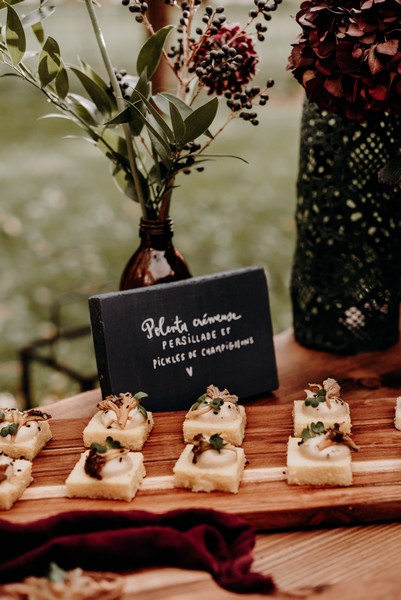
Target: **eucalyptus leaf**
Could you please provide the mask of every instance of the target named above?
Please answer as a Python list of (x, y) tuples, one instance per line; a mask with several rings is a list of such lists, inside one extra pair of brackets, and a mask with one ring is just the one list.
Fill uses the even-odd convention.
[(187, 143), (196, 139), (207, 131), (216, 116), (218, 107), (218, 98), (214, 98), (194, 111), (184, 120), (186, 131), (184, 136), (180, 141), (180, 145), (183, 146)]
[(105, 81), (102, 78), (89, 64), (80, 58), (79, 61), (82, 68), (82, 71), (91, 79), (101, 88), (108, 94), (109, 87)]
[(7, 6), (6, 36), (6, 43), (9, 54), (14, 65), (17, 65), (23, 58), (26, 48), (26, 39), (23, 26), (17, 13), (11, 6)]
[(183, 119), (178, 109), (174, 103), (170, 103), (170, 115), (174, 133), (175, 139), (177, 143), (183, 138), (186, 132), (186, 127)]
[(56, 7), (52, 6), (40, 6), (39, 8), (27, 14), (22, 17), (21, 22), (24, 27), (31, 27), (41, 22), (55, 12)]
[(2, 0), (0, 0), (0, 10), (9, 6), (15, 5), (24, 1), (25, 0), (7, 0), (7, 2), (5, 2)]
[(57, 93), (61, 99), (65, 99), (68, 93), (69, 89), (69, 85), (68, 74), (63, 64), (61, 66), (55, 80), (55, 85)]
[(147, 78), (150, 80), (158, 67), (162, 54), (165, 41), (169, 33), (173, 27), (171, 24), (160, 29), (149, 38), (142, 47), (138, 55), (136, 66), (138, 75), (141, 75), (144, 70), (147, 69)]
[(77, 94), (72, 93), (68, 95), (68, 99), (73, 105), (73, 109), (79, 117), (91, 126), (95, 126), (100, 124), (100, 117), (103, 116), (99, 112), (95, 104), (90, 100), (82, 96)]
[(108, 120), (105, 124), (107, 126), (113, 126), (121, 124), (130, 123), (137, 119), (137, 112), (132, 106), (128, 106), (120, 112), (115, 115), (112, 119)]
[(189, 116), (194, 110), (189, 106), (182, 100), (176, 96), (167, 92), (162, 92), (164, 93), (159, 93), (152, 97), (152, 98), (155, 103), (164, 113), (169, 114), (170, 110), (170, 104), (174, 104), (179, 111), (183, 119)]
[[(130, 174), (118, 167), (113, 173), (114, 181), (119, 189), (128, 197), (136, 202), (140, 202), (139, 201), (134, 183), (132, 178)], [(147, 202), (149, 198), (149, 189), (148, 184), (141, 172), (138, 172), (138, 176), (143, 196)]]
[(148, 132), (152, 145), (153, 150), (154, 150), (157, 156), (159, 156), (163, 164), (167, 170), (170, 170), (172, 166), (172, 155), (171, 151), (169, 147), (166, 148), (164, 144), (160, 142), (159, 136), (155, 135), (148, 127)]
[(32, 30), (36, 38), (41, 45), (43, 45), (45, 38), (45, 34), (44, 29), (42, 23), (38, 22), (32, 26)]
[(74, 67), (70, 67), (71, 71), (76, 75), (92, 100), (101, 113), (108, 116), (112, 113), (113, 108), (113, 104), (108, 94), (95, 82), (85, 73), (78, 68)]
[(145, 98), (137, 89), (137, 94), (139, 95), (146, 107), (149, 112), (166, 136), (166, 138), (173, 142), (174, 139), (174, 133), (173, 131), (162, 117), (155, 107), (151, 104), (147, 98)]
[[(130, 98), (130, 102), (135, 104), (144, 116), (146, 111), (140, 97), (148, 98), (150, 94), (151, 86), (149, 82), (147, 81), (146, 70), (145, 70), (138, 79), (136, 83), (135, 88), (132, 93)], [(130, 122), (130, 129), (133, 136), (139, 136), (144, 126), (143, 120), (137, 118)]]
[(57, 41), (50, 37), (48, 37), (45, 42), (42, 48), (42, 51), (39, 57), (39, 63), (38, 72), (42, 89), (44, 88), (52, 82), (56, 77), (61, 67), (61, 63), (60, 50)]

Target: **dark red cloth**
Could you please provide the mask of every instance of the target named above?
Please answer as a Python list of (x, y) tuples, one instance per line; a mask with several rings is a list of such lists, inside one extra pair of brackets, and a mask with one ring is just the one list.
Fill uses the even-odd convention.
[(87, 570), (125, 572), (144, 567), (167, 566), (208, 571), (219, 585), (231, 591), (242, 593), (272, 593), (275, 587), (271, 578), (258, 573), (251, 572), (252, 552), (255, 542), (255, 530), (244, 520), (233, 515), (211, 510), (195, 509), (170, 511), (161, 515), (145, 511), (76, 511), (62, 514), (26, 524), (16, 524), (0, 519), (0, 583), (18, 581), (29, 575), (44, 576), (52, 560), (65, 570), (80, 567)]

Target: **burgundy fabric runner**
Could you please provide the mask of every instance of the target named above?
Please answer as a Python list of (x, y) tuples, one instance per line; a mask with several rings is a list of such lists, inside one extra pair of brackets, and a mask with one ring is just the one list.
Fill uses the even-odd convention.
[(145, 511), (75, 511), (24, 524), (16, 524), (0, 519), (0, 582), (5, 583), (21, 580), (30, 575), (44, 576), (52, 560), (65, 570), (80, 567), (86, 570), (125, 572), (145, 567), (168, 566), (208, 571), (221, 587), (237, 593), (259, 593), (270, 594), (276, 589), (271, 577), (250, 571), (253, 559), (252, 552), (255, 542), (255, 532), (252, 526), (241, 518), (225, 513), (212, 510), (195, 509), (191, 510), (175, 510), (160, 515)]

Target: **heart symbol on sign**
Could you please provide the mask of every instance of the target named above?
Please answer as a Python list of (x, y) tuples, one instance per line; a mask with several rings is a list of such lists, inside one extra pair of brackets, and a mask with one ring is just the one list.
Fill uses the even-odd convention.
[(191, 365), (190, 367), (186, 367), (186, 370), (189, 376), (192, 377), (193, 373), (193, 368)]

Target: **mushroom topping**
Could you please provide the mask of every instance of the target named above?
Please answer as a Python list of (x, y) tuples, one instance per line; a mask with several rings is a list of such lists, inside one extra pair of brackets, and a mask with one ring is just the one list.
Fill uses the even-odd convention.
[[(91, 448), (85, 462), (85, 466), (84, 469), (86, 474), (93, 478), (100, 480), (105, 476), (119, 473), (127, 471), (131, 463), (127, 463), (127, 454), (129, 453), (129, 449), (123, 448), (120, 443), (109, 436), (106, 439), (106, 446), (95, 443), (92, 443)], [(116, 465), (112, 466), (109, 468), (111, 461), (115, 461)]]
[(218, 414), (225, 405), (230, 408), (231, 411), (233, 407), (235, 414), (239, 412), (237, 404), (238, 396), (230, 394), (227, 389), (220, 391), (218, 387), (211, 385), (207, 387), (206, 394), (203, 394), (191, 407), (185, 418), (188, 419), (192, 419), (208, 413)]
[(129, 393), (120, 393), (119, 396), (110, 395), (106, 399), (101, 401), (97, 406), (100, 411), (104, 411), (102, 418), (102, 422), (106, 428), (114, 427), (123, 430), (135, 421), (138, 415), (143, 423), (148, 417), (146, 409), (139, 404), (142, 399), (148, 395), (143, 392), (138, 392), (133, 396)]
[(336, 380), (332, 378), (329, 378), (323, 381), (323, 385), (313, 383), (309, 383), (310, 390), (304, 390), (307, 397), (305, 401), (305, 406), (311, 406), (315, 408), (319, 406), (319, 403), (325, 403), (328, 409), (332, 409), (332, 403), (343, 403), (339, 395), (340, 393), (340, 387)]
[[(27, 411), (20, 411), (16, 409), (2, 409), (0, 412), (0, 435), (4, 438), (10, 434), (10, 442), (14, 442), (17, 435), (23, 427), (30, 427), (30, 424), (34, 422), (37, 427), (39, 421), (47, 421), (52, 416), (37, 409), (31, 409)], [(33, 432), (32, 430), (32, 435), (38, 431), (38, 426)]]
[(302, 431), (302, 440), (298, 443), (303, 454), (311, 458), (318, 459), (337, 459), (342, 458), (349, 454), (350, 450), (358, 451), (359, 447), (354, 443), (350, 436), (340, 430), (340, 425), (337, 423), (332, 427), (325, 429), (323, 423), (320, 421), (316, 423), (312, 423)]
[(192, 453), (192, 463), (196, 464), (200, 467), (207, 467), (205, 468), (225, 466), (231, 464), (236, 461), (237, 455), (235, 446), (224, 441), (219, 434), (211, 435), (208, 442), (202, 434), (198, 434), (194, 437)]

